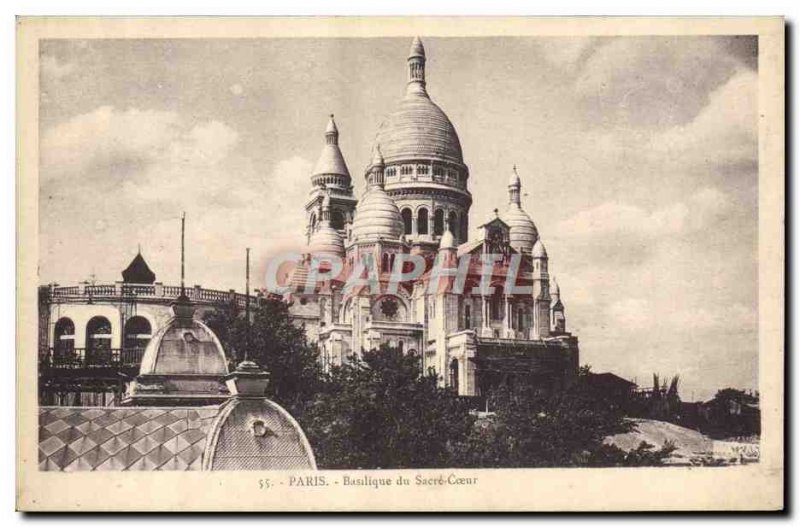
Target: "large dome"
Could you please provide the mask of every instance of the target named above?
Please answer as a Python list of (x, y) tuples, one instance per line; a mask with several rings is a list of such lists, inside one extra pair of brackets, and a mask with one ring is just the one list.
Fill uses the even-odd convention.
[(463, 164), (462, 150), (456, 130), (444, 112), (423, 93), (410, 92), (406, 95), (394, 112), (389, 115), (379, 128), (375, 142), (380, 144), (384, 158), (387, 164), (405, 160), (430, 159)]

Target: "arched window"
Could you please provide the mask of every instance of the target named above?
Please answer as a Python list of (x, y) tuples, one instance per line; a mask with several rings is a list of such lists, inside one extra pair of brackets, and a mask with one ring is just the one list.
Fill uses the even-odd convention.
[(388, 269), (391, 273), (394, 269), (395, 259), (395, 255), (393, 252), (389, 257), (389, 269)]
[(86, 332), (86, 359), (88, 364), (101, 364), (110, 363), (111, 359), (111, 323), (104, 317), (98, 316), (88, 320)]
[(502, 320), (504, 316), (504, 305), (503, 292), (502, 288), (496, 286), (495, 291), (491, 298), (490, 310), (491, 318), (494, 320)]
[(140, 316), (134, 316), (128, 320), (125, 326), (125, 333), (124, 348), (142, 348), (146, 346), (150, 339), (152, 330), (148, 320)]
[(456, 237), (460, 239), (461, 238), (459, 230), (458, 220), (457, 219), (457, 215), (455, 211), (450, 211), (448, 218), (448, 228), (451, 233)]
[(525, 308), (521, 306), (518, 310), (517, 315), (517, 327), (516, 329), (521, 332), (524, 328), (525, 324)]
[(471, 320), (471, 306), (469, 305), (465, 305), (464, 308), (464, 325), (465, 329), (471, 329), (472, 325)]
[(151, 338), (152, 329), (148, 320), (140, 316), (134, 316), (126, 322), (125, 326), (123, 350), (121, 352), (121, 361), (125, 364), (134, 365), (140, 363), (144, 353), (144, 350)]
[(417, 233), (423, 235), (428, 234), (428, 218), (429, 214), (427, 208), (420, 208), (418, 212), (417, 225)]
[(453, 359), (450, 364), (449, 369), (449, 386), (458, 393), (459, 387), (459, 365), (457, 360)]
[(55, 325), (54, 344), (54, 357), (61, 358), (72, 357), (74, 354), (75, 328), (73, 321), (68, 318), (60, 318)]
[(401, 211), (401, 215), (404, 227), (404, 234), (408, 235), (412, 234), (412, 218), (413, 214), (411, 210), (407, 208), (405, 208)]
[(333, 210), (331, 216), (331, 224), (332, 228), (339, 230), (344, 229), (344, 216), (341, 211), (337, 210)]
[(465, 243), (468, 239), (468, 216), (466, 212), (462, 214), (461, 221), (461, 241)]
[(382, 272), (388, 272), (389, 270), (389, 254), (387, 253), (383, 253), (382, 258), (382, 263), (381, 268)]
[(433, 230), (434, 230), (433, 234), (439, 236), (443, 235), (444, 229), (444, 211), (441, 209), (436, 209), (434, 215), (434, 226)]

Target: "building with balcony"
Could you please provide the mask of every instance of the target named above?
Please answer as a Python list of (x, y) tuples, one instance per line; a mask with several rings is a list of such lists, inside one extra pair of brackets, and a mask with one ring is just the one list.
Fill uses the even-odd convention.
[[(151, 340), (173, 317), (171, 306), (181, 293), (181, 286), (166, 285), (158, 281), (139, 252), (122, 274), (122, 280), (111, 284), (82, 283), (68, 286), (50, 284), (39, 287), (39, 384), (40, 404), (85, 406), (92, 405), (104, 406), (119, 403), (126, 384), (138, 374), (145, 350)], [(185, 295), (192, 303), (198, 317), (222, 303), (236, 303), (244, 307), (245, 295), (230, 291), (208, 289), (196, 285), (185, 289)]]

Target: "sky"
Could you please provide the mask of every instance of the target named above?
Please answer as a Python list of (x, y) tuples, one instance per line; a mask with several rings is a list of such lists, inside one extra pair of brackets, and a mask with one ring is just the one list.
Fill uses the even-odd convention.
[[(653, 374), (680, 375), (683, 400), (710, 398), (721, 387), (757, 389), (757, 194), (758, 176), (757, 39), (753, 37), (680, 37), (564, 37), (426, 38), (428, 94), (451, 118), (461, 141), (473, 199), (469, 223), (476, 227), (508, 203), (506, 184), (514, 164), (522, 178), (523, 206), (535, 221), (550, 258), (550, 272), (559, 280), (569, 328), (580, 339), (581, 363), (649, 385)], [(360, 196), (375, 134), (381, 122), (404, 94), (409, 38), (355, 39), (295, 39), (145, 40), (47, 40), (40, 43), (40, 282), (67, 284), (89, 279), (113, 283), (139, 248), (162, 283), (177, 284), (180, 276), (180, 214), (187, 214), (187, 282), (214, 289), (243, 289), (245, 247), (251, 247), (254, 269), (263, 269), (270, 255), (302, 246), (305, 223), (303, 206), (310, 187), (310, 173), (323, 144), (327, 116), (334, 112), (340, 133), (340, 145)]]

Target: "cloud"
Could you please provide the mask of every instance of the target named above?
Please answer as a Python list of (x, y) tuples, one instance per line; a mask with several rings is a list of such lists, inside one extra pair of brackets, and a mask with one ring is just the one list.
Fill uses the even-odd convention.
[(265, 188), (276, 191), (273, 195), (275, 199), (271, 202), (269, 231), (270, 241), (266, 245), (275, 250), (296, 249), (300, 248), (305, 241), (303, 235), (306, 220), (304, 206), (309, 197), (310, 183), (310, 175), (313, 169), (313, 163), (307, 159), (300, 156), (293, 156), (276, 163), (264, 181)]
[[(120, 110), (110, 106), (103, 106), (45, 130), (42, 141), (41, 173), (42, 237), (48, 262), (69, 262), (72, 270), (85, 275), (66, 276), (60, 271), (58, 280), (83, 279), (90, 271), (76, 254), (103, 254), (112, 269), (130, 260), (129, 249), (141, 243), (160, 278), (174, 281), (178, 226), (181, 212), (187, 212), (187, 240), (191, 245), (191, 281), (215, 287), (236, 286), (244, 247), (253, 247), (254, 270), (273, 252), (302, 248), (305, 219), (303, 205), (307, 199), (312, 162), (298, 155), (285, 158), (264, 169), (236, 152), (241, 141), (238, 132), (220, 120), (193, 121), (171, 111), (135, 109)], [(260, 277), (254, 275), (254, 285), (258, 285)], [(55, 270), (43, 269), (51, 275)], [(78, 244), (63, 244), (69, 240)]]
[(727, 82), (714, 90), (709, 96), (709, 103), (693, 120), (683, 125), (677, 126), (653, 137), (647, 147), (650, 151), (669, 155), (685, 163), (711, 161), (722, 163), (757, 159), (758, 132), (757, 121), (757, 113), (758, 101), (757, 97), (758, 73), (747, 69), (739, 69)]
[(44, 132), (41, 150), (44, 179), (56, 176), (85, 178), (93, 176), (96, 171), (113, 180), (118, 169), (127, 175), (130, 169), (143, 168), (147, 165), (167, 156), (173, 145), (187, 131), (181, 129), (178, 116), (175, 112), (131, 109), (120, 111), (110, 106), (102, 106), (90, 112), (76, 116)]
[(730, 78), (741, 61), (731, 55), (722, 39), (701, 37), (630, 37), (615, 39), (597, 49), (589, 56), (575, 85), (576, 92), (583, 99), (582, 107), (586, 121), (595, 126), (631, 126), (649, 128), (662, 128), (685, 124), (695, 117), (708, 103), (708, 94)]
[(720, 190), (713, 188), (702, 188), (686, 200), (650, 210), (640, 206), (623, 203), (618, 201), (608, 202), (576, 214), (557, 225), (557, 235), (561, 237), (586, 237), (612, 239), (617, 243), (627, 235), (650, 238), (681, 234), (704, 229), (728, 212), (732, 206), (730, 198)]
[(220, 194), (229, 183), (223, 163), (238, 143), (238, 133), (224, 123), (215, 120), (193, 123), (170, 111), (130, 109), (118, 110), (110, 106), (104, 106), (84, 114), (78, 115), (45, 131), (42, 142), (42, 183), (45, 190), (54, 187), (65, 190), (73, 186), (100, 189), (113, 189), (130, 193), (131, 198), (149, 201), (181, 196), (197, 198), (202, 201)]

